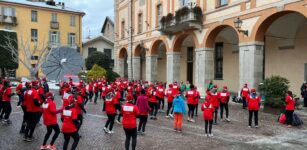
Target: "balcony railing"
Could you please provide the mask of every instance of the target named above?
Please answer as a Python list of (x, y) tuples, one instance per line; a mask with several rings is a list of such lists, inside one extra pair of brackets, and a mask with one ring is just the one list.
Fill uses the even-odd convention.
[(53, 29), (59, 29), (59, 22), (51, 21), (50, 24), (50, 28)]
[(177, 10), (175, 16), (174, 15), (170, 13), (166, 16), (163, 16), (160, 21), (159, 31), (165, 34), (171, 34), (182, 31), (187, 30), (192, 30), (201, 29), (202, 24), (203, 20), (203, 15), (202, 10), (201, 8), (197, 6), (193, 7), (189, 7), (185, 6), (187, 7), (182, 7), (181, 9)]
[(13, 16), (8, 16), (0, 15), (0, 23), (3, 24), (11, 25), (16, 26), (17, 24), (17, 17)]

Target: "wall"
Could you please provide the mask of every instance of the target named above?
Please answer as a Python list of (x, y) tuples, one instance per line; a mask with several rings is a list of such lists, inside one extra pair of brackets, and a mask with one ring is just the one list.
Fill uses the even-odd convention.
[(114, 54), (113, 49), (114, 49), (113, 45), (111, 45), (108, 43), (102, 40), (99, 40), (95, 41), (86, 45), (84, 45), (83, 49), (82, 56), (84, 59), (88, 57), (88, 48), (93, 47), (93, 48), (97, 48), (97, 51), (104, 52), (104, 49), (111, 49), (112, 51), (112, 59), (114, 59)]

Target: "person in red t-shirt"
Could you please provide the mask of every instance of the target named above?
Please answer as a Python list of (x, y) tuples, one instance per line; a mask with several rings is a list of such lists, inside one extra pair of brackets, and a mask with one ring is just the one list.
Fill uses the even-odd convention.
[(195, 108), (194, 110), (196, 118), (198, 115), (198, 106), (199, 100), (201, 96), (199, 91), (198, 91), (196, 86), (194, 86), (196, 93), (196, 97), (194, 102)]
[(160, 84), (158, 88), (157, 89), (157, 98), (159, 102), (158, 109), (159, 107), (159, 112), (164, 112), (164, 107), (165, 99), (164, 101), (165, 94), (165, 90), (163, 86), (163, 84)]
[(84, 99), (82, 95), (82, 93), (80, 90), (74, 99), (76, 100), (75, 106), (76, 112), (77, 110), (78, 120), (79, 122), (77, 127), (78, 131), (80, 129), (82, 124), (83, 124), (83, 113), (86, 113), (86, 111), (84, 107)]
[[(207, 136), (213, 136), (212, 131), (213, 118), (213, 114), (215, 110), (213, 105), (210, 103), (209, 96), (207, 100), (207, 97), (206, 99), (202, 105), (201, 109), (203, 112), (203, 118), (205, 122), (205, 132)], [(209, 128), (209, 133), (208, 131)]]
[(10, 122), (9, 118), (12, 111), (11, 102), (11, 97), (15, 94), (13, 93), (12, 92), (12, 88), (11, 90), (10, 82), (9, 80), (5, 80), (3, 83), (2, 92), (3, 90), (2, 99), (2, 106), (4, 114), (4, 117), (2, 121), (3, 124), (11, 124), (11, 120)]
[[(41, 149), (49, 149), (54, 150), (56, 149), (55, 142), (55, 141), (60, 133), (60, 129), (58, 124), (57, 121), (57, 114), (61, 112), (63, 110), (61, 109), (57, 110), (56, 108), (56, 104), (54, 102), (54, 94), (50, 92), (47, 92), (46, 95), (46, 101), (42, 104), (43, 112), (43, 117), (44, 125), (45, 125), (47, 129), (47, 134), (46, 132), (45, 136), (42, 146), (41, 144)], [(46, 145), (49, 138), (52, 132), (53, 130), (54, 132), (54, 134), (52, 139), (50, 143), (50, 145)]]
[(157, 91), (155, 87), (151, 84), (147, 91), (147, 95), (149, 99), (149, 104), (151, 108), (151, 114), (150, 112), (151, 116), (150, 119), (158, 120), (157, 119), (157, 117), (156, 117), (158, 110), (158, 102), (156, 97), (157, 93)]
[(227, 89), (227, 86), (223, 86), (223, 90), (219, 93), (218, 94), (218, 98), (220, 102), (220, 116), (222, 120), (223, 118), (223, 111), (225, 108), (226, 114), (226, 121), (230, 121), (228, 117), (229, 115), (228, 103), (230, 98), (230, 94)]
[(38, 81), (34, 81), (36, 80), (32, 81), (32, 89), (27, 91), (27, 97), (29, 98), (26, 103), (27, 113), (27, 124), (25, 132), (24, 140), (30, 142), (33, 140), (33, 136), (32, 138), (36, 126), (39, 121), (41, 112), (41, 107), (42, 101), (40, 101), (40, 97), (38, 91)]
[(23, 93), (22, 95), (23, 90), (22, 92), (23, 88), (23, 86), (20, 80), (19, 83), (16, 88), (16, 94), (18, 95), (19, 99), (18, 105), (19, 103), (19, 106), (21, 102), (23, 97), (22, 98)]
[(173, 85), (171, 84), (169, 84), (169, 88), (166, 92), (167, 102), (168, 100), (168, 106), (166, 116), (166, 118), (170, 118), (169, 117), (173, 118), (173, 108), (172, 110), (173, 105), (173, 101), (174, 97), (178, 94), (176, 94), (174, 88), (173, 90)]
[(99, 86), (97, 81), (95, 81), (94, 85), (94, 89), (93, 90), (95, 95), (94, 99), (94, 103), (97, 104), (98, 95), (99, 91)]
[(292, 91), (288, 91), (287, 94), (285, 102), (286, 100), (286, 113), (285, 111), (286, 119), (286, 123), (288, 126), (286, 127), (291, 128), (292, 126), (293, 115), (295, 108), (295, 101), (293, 97)]
[(243, 109), (246, 109), (247, 106), (246, 99), (250, 92), (249, 87), (248, 89), (247, 84), (244, 84), (244, 86), (241, 90), (240, 94), (243, 102)]
[(122, 106), (121, 111), (121, 112), (123, 116), (122, 124), (126, 135), (125, 145), (125, 149), (128, 150), (130, 149), (130, 142), (132, 138), (132, 150), (134, 150), (136, 149), (137, 139), (137, 117), (139, 113), (139, 110), (137, 106), (133, 105), (133, 98), (130, 94), (126, 97), (127, 103)]
[(151, 109), (148, 104), (148, 97), (146, 96), (146, 92), (143, 88), (141, 91), (141, 95), (137, 98), (136, 105), (138, 107), (139, 111), (139, 118), (140, 120), (138, 128), (138, 132), (142, 134), (146, 133), (145, 132), (146, 125), (148, 117), (148, 115)]
[(90, 102), (92, 102), (93, 94), (94, 96), (93, 87), (93, 82), (91, 81), (88, 85), (89, 98)]
[(27, 120), (27, 111), (26, 104), (29, 98), (29, 95), (27, 94), (30, 89), (31, 91), (31, 82), (26, 82), (25, 85), (26, 89), (25, 87), (25, 90), (22, 95), (23, 95), (23, 96), (22, 100), (20, 104), (23, 112), (24, 113), (23, 115), (23, 119), (20, 131), (20, 132), (22, 135), (25, 131)]
[(77, 111), (75, 108), (75, 102), (73, 99), (69, 99), (67, 104), (68, 104), (62, 112), (62, 114), (61, 121), (63, 122), (62, 125), (62, 132), (64, 135), (64, 141), (63, 150), (67, 150), (70, 139), (70, 137), (72, 137), (74, 141), (71, 147), (72, 150), (74, 150), (76, 149), (79, 142), (80, 137), (78, 131), (77, 127), (79, 123), (77, 117), (78, 119)]
[[(111, 92), (106, 95), (105, 106), (104, 104), (105, 108), (105, 111), (108, 117), (108, 121), (107, 119), (104, 129), (105, 133), (113, 134), (114, 133), (112, 129), (113, 129), (114, 122), (116, 114), (116, 105), (115, 103), (116, 99), (116, 95), (112, 94), (114, 93), (111, 93)], [(109, 126), (109, 130), (108, 128)]]
[(191, 122), (195, 122), (194, 118), (193, 120), (194, 116), (195, 102), (196, 97), (197, 99), (197, 94), (195, 89), (194, 86), (195, 85), (190, 85), (190, 90), (186, 92), (185, 96), (187, 99), (187, 104), (189, 109), (188, 112), (188, 116), (187, 120)]
[(218, 94), (218, 86), (216, 85), (214, 85), (212, 90), (210, 92), (210, 99), (211, 99), (210, 103), (214, 106), (215, 110), (214, 115), (214, 120), (213, 124), (216, 125), (217, 125), (218, 110), (220, 105), (219, 103)]
[(254, 115), (255, 124), (255, 127), (258, 128), (258, 114), (260, 103), (260, 95), (259, 97), (256, 93), (256, 90), (254, 89), (252, 89), (250, 94), (247, 96), (246, 101), (248, 106), (249, 114), (249, 126), (247, 127), (251, 127), (252, 123), (252, 119)]

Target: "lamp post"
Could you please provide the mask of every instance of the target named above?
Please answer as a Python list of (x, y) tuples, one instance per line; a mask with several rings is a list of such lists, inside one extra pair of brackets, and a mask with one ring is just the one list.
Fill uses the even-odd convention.
[(241, 27), (243, 23), (243, 22), (239, 17), (234, 20), (234, 24), (235, 28), (239, 31), (238, 32), (242, 33), (247, 36), (248, 36), (248, 30), (242, 30)]

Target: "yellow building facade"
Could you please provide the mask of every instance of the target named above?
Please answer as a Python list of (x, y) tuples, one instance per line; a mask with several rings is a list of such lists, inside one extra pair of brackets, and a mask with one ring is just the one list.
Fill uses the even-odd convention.
[(274, 75), (280, 75), (290, 80), (290, 89), (299, 96), (301, 83), (307, 79), (307, 55), (306, 51), (307, 29), (307, 0), (149, 0), (116, 0), (115, 7), (115, 50), (116, 54), (115, 61), (116, 71), (122, 76), (137, 80), (146, 80), (151, 82), (160, 81), (170, 83), (174, 81), (188, 81), (198, 87), (201, 91), (205, 90), (207, 84), (211, 80), (220, 87), (226, 84), (231, 92), (238, 92), (246, 82), (250, 88), (257, 88), (264, 78)]
[[(0, 25), (0, 29), (6, 29), (11, 30), (16, 32), (18, 37), (18, 46), (20, 51), (21, 37), (25, 43), (29, 43), (32, 49), (36, 43), (40, 43), (41, 46), (43, 42), (49, 47), (67, 46), (75, 48), (81, 51), (82, 47), (82, 18), (85, 14), (83, 12), (71, 9), (66, 7), (64, 3), (52, 4), (51, 5), (44, 2), (31, 2), (27, 1), (23, 2), (17, 2), (7, 1), (3, 0), (5, 1), (0, 1), (0, 6), (1, 10), (0, 17), (1, 22)], [(23, 64), (19, 63), (19, 67), (16, 71), (16, 77), (28, 77), (30, 76), (29, 72)], [(36, 64), (35, 54), (31, 63)], [(40, 71), (39, 76), (44, 76)], [(22, 58), (24, 56), (18, 56)]]

